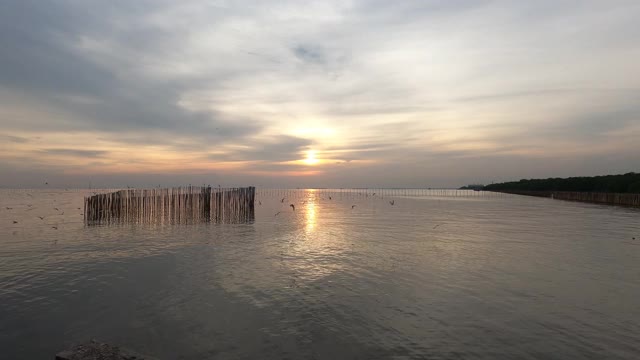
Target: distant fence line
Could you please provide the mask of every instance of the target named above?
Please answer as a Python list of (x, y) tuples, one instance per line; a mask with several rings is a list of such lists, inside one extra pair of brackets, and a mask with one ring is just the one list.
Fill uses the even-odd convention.
[(511, 195), (501, 193), (481, 191), (454, 189), (412, 188), (332, 188), (310, 189), (276, 189), (262, 188), (257, 190), (257, 194), (258, 198), (278, 197), (287, 198), (305, 197), (310, 191), (322, 197), (328, 197), (330, 196), (338, 198), (342, 197), (351, 198), (368, 198), (419, 197), (500, 197)]
[(96, 224), (117, 222), (130, 223), (195, 223), (199, 222), (240, 223), (253, 221), (255, 214), (254, 206), (255, 194), (255, 187), (237, 188), (226, 188), (196, 187), (183, 187), (148, 189), (129, 189), (87, 196), (84, 200), (84, 219), (87, 224)]
[(556, 199), (574, 201), (594, 203), (615, 205), (628, 206), (640, 206), (640, 194), (634, 193), (607, 193), (585, 192), (546, 191), (505, 191), (507, 190), (499, 192), (510, 194), (531, 196), (552, 198)]

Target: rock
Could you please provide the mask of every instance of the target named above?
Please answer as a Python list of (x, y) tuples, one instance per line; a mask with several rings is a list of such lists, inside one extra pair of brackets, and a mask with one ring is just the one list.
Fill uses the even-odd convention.
[(60, 352), (56, 355), (55, 360), (155, 360), (155, 359), (147, 356), (143, 356), (132, 351), (92, 340), (90, 342), (78, 345), (71, 349)]

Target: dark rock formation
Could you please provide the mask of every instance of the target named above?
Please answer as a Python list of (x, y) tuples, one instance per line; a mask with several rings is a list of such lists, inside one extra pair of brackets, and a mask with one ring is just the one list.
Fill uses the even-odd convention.
[(57, 360), (156, 360), (150, 357), (141, 355), (129, 350), (120, 348), (119, 347), (91, 340), (90, 342), (78, 345), (71, 349), (63, 351), (57, 354), (55, 358)]

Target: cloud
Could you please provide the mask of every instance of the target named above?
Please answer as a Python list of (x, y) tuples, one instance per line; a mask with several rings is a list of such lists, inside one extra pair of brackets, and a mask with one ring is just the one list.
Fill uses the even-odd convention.
[(29, 142), (29, 139), (23, 137), (8, 135), (0, 135), (1, 138), (3, 138), (7, 141), (15, 143), (20, 143), (20, 144)]
[(296, 57), (302, 61), (311, 63), (320, 64), (325, 64), (326, 60), (321, 50), (309, 46), (301, 45), (297, 45), (292, 50)]
[(536, 169), (541, 177), (560, 175), (571, 156), (583, 166), (570, 170), (587, 174), (634, 170), (633, 138), (640, 122), (640, 81), (634, 77), (640, 62), (640, 31), (636, 24), (640, 8), (634, 1), (583, 1), (580, 6), (562, 1), (511, 2), (476, 0), (386, 2), (382, 1), (265, 2), (247, 1), (230, 2), (149, 0), (79, 1), (64, 0), (53, 2), (27, 0), (4, 3), (0, 16), (0, 134), (0, 159), (6, 169), (62, 171), (84, 169), (87, 174), (117, 172), (129, 177), (134, 170), (162, 169), (186, 176), (197, 168), (239, 179), (254, 170), (263, 175), (287, 171), (282, 181), (297, 182), (295, 174), (312, 168), (296, 162), (312, 149), (324, 162), (312, 170), (318, 182), (367, 183), (374, 173), (382, 183), (397, 186), (419, 183), (418, 178), (431, 178), (435, 182), (465, 182), (483, 169), (475, 164), (483, 164), (501, 176), (528, 171), (518, 164), (546, 159)]
[(66, 149), (44, 149), (40, 151), (45, 154), (54, 155), (58, 155), (76, 157), (92, 158), (103, 157), (109, 153), (107, 151), (91, 150)]
[(290, 136), (278, 136), (268, 139), (255, 141), (239, 149), (235, 149), (231, 152), (227, 153), (209, 155), (208, 158), (214, 161), (264, 161), (268, 162), (268, 166), (276, 167), (272, 162), (285, 162), (299, 160), (302, 152), (310, 147), (312, 141), (308, 139), (298, 138)]

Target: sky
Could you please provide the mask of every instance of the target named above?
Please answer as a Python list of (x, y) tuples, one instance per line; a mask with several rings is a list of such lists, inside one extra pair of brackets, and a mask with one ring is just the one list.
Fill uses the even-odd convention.
[(477, 0), (366, 1), (52, 0), (0, 0), (0, 187), (84, 187), (161, 186), (192, 184), (274, 187), (446, 187), (532, 178), (625, 173), (640, 169), (640, 1), (575, 0), (503, 1)]

